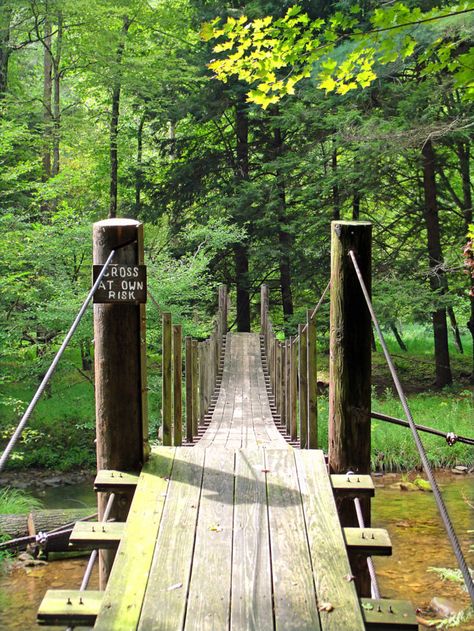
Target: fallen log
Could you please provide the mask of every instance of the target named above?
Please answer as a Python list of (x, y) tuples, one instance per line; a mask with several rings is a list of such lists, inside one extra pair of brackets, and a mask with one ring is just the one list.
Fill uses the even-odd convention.
[[(12, 515), (0, 514), (0, 535), (3, 539), (14, 540), (24, 538), (26, 539), (11, 546), (20, 549), (24, 549), (28, 542), (27, 538), (32, 535), (33, 541), (36, 534), (42, 532), (48, 532), (61, 529), (65, 526), (70, 525), (69, 531), (75, 522), (92, 516), (93, 509), (89, 508), (76, 508), (72, 509), (63, 509), (35, 510), (28, 514)], [(67, 541), (69, 534), (62, 537), (55, 538), (55, 543), (48, 549), (67, 549)], [(0, 544), (1, 548), (10, 547), (6, 544)]]

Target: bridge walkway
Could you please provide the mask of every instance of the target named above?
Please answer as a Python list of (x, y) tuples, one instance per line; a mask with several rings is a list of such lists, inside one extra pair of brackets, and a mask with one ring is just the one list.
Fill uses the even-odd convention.
[[(77, 524), (70, 541), (74, 546), (117, 547), (117, 553), (105, 591), (48, 591), (37, 615), (40, 624), (85, 624), (101, 631), (360, 631), (367, 629), (418, 629), (406, 602), (365, 600), (358, 597), (349, 564), (348, 550), (371, 554), (391, 554), (391, 546), (386, 531), (376, 529), (341, 528), (334, 496), (335, 476), (329, 476), (322, 450), (293, 450), (273, 423), (265, 383), (258, 334), (228, 334), (221, 388), (211, 420), (195, 447), (156, 447), (138, 477), (117, 472), (99, 472), (95, 489), (119, 492), (121, 488), (136, 488), (126, 523)], [(361, 480), (361, 492), (370, 488), (370, 484)]]

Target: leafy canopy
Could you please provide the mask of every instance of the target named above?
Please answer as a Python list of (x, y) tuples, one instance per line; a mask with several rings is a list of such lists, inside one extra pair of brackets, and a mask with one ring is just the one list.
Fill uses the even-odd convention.
[[(374, 10), (367, 20), (358, 4), (352, 5), (346, 14), (337, 10), (327, 20), (320, 18), (313, 20), (297, 5), (290, 7), (283, 17), (275, 19), (269, 16), (251, 21), (244, 15), (237, 18), (230, 16), (224, 24), (219, 17), (201, 26), (201, 36), (206, 41), (218, 39), (212, 50), (220, 55), (208, 65), (218, 79), (226, 83), (232, 75), (249, 84), (248, 101), (257, 103), (265, 109), (270, 105), (275, 104), (285, 95), (294, 93), (296, 84), (315, 73), (317, 86), (321, 89), (343, 95), (348, 91), (369, 86), (377, 77), (377, 68), (411, 56), (419, 43), (423, 44), (422, 56), (426, 62), (423, 72), (447, 71), (453, 76), (456, 85), (465, 88), (467, 96), (474, 97), (474, 84), (472, 70), (474, 59), (474, 47), (467, 49), (459, 44), (468, 39), (464, 25), (454, 23), (448, 38), (439, 34), (439, 29), (433, 28), (433, 39), (426, 46), (424, 30), (417, 26), (455, 20), (472, 24), (471, 13), (474, 9), (474, 0), (468, 0), (457, 4), (424, 12), (418, 7), (410, 8), (402, 2)], [(341, 60), (337, 50), (343, 42), (348, 42), (347, 51)]]

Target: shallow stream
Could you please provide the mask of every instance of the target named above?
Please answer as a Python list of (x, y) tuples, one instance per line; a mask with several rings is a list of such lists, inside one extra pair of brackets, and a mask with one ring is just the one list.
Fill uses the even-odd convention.
[[(389, 488), (400, 478), (389, 475), (376, 479), (377, 490), (373, 504), (373, 526), (388, 528), (393, 546), (393, 556), (375, 559), (381, 592), (384, 597), (409, 599), (418, 607), (425, 608), (433, 596), (442, 596), (458, 603), (467, 605), (469, 600), (459, 587), (450, 582), (442, 581), (437, 574), (427, 571), (429, 567), (457, 567), (436, 509), (432, 493), (422, 491), (410, 492)], [(41, 567), (14, 570), (0, 576), (0, 630), (5, 631), (31, 631), (39, 629), (53, 629), (49, 627), (38, 627), (35, 622), (36, 611), (45, 592), (48, 588), (65, 589), (75, 589), (79, 587), (87, 560), (82, 558), (58, 560)], [(474, 511), (467, 502), (474, 504), (474, 476), (454, 476), (446, 474), (438, 474), (438, 479), (454, 525), (470, 566), (474, 566), (474, 552), (469, 550), (474, 538), (466, 532), (474, 527)], [(89, 483), (49, 489), (40, 496), (46, 508), (76, 507), (80, 504), (94, 506), (94, 496)], [(474, 622), (456, 628), (460, 631), (474, 631)], [(97, 588), (97, 577), (95, 573), (90, 584), (91, 589)]]

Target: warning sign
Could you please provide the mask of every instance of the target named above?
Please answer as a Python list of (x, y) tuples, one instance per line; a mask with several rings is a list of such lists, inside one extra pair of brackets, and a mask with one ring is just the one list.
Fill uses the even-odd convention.
[[(94, 295), (94, 303), (129, 303), (136, 304), (145, 303), (147, 295), (146, 278), (146, 265), (132, 265), (110, 264)], [(93, 282), (95, 282), (103, 268), (103, 265), (93, 265)]]

